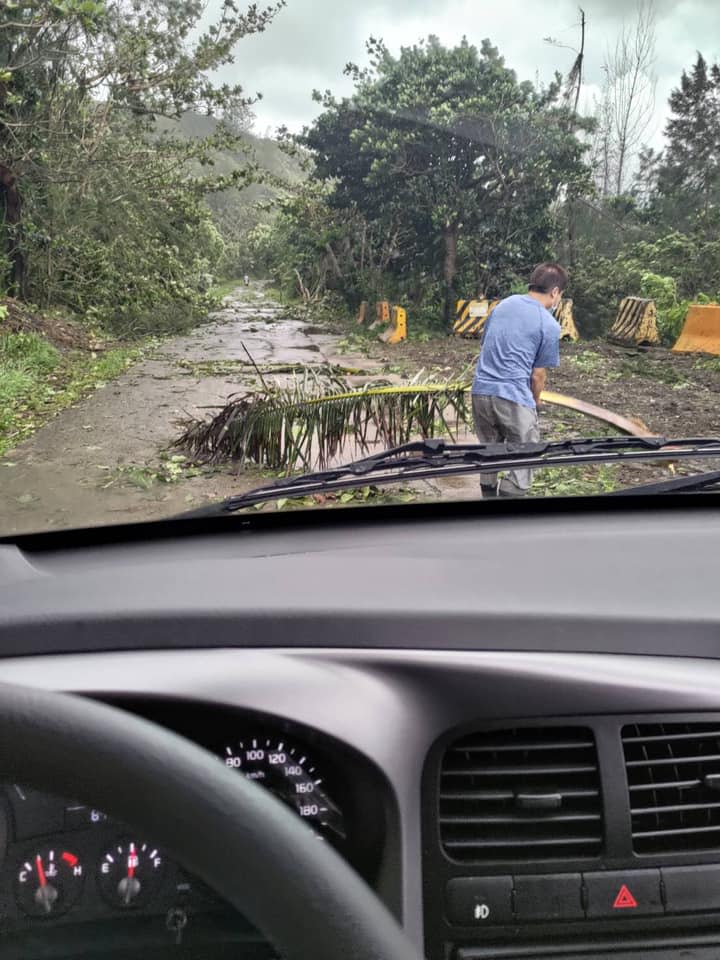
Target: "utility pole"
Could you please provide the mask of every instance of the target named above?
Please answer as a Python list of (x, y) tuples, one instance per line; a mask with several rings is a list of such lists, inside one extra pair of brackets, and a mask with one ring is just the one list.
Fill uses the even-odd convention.
[(581, 19), (580, 23), (581, 29), (581, 39), (579, 52), (573, 68), (577, 73), (575, 99), (573, 109), (573, 117), (577, 115), (578, 106), (583, 74), (585, 41), (586, 19), (585, 13), (583, 9), (579, 8)]
[[(571, 74), (575, 72), (575, 95), (573, 107), (573, 121), (576, 120), (583, 76), (586, 22), (585, 11), (580, 7), (581, 22), (580, 20), (581, 34), (580, 48)], [(572, 270), (576, 261), (576, 205), (574, 197), (568, 196), (568, 214), (567, 231), (568, 253), (568, 265)]]
[[(544, 41), (558, 48), (570, 49), (576, 56), (566, 80), (564, 94), (565, 105), (569, 108), (572, 103), (568, 125), (568, 133), (574, 133), (575, 126), (583, 77), (586, 33), (586, 15), (583, 9), (579, 7), (580, 19), (580, 44), (579, 49), (562, 44), (552, 37), (546, 37)], [(576, 255), (575, 235), (576, 231), (576, 206), (569, 188), (566, 200), (567, 222), (566, 236), (568, 259), (568, 264), (571, 268), (575, 265)]]

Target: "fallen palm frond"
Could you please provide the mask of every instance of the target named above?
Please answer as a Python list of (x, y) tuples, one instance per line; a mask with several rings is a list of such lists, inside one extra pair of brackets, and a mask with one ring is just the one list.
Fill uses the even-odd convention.
[[(226, 360), (195, 361), (184, 359), (176, 361), (178, 367), (187, 374), (198, 377), (219, 377), (236, 375), (252, 369), (260, 376), (271, 376), (287, 374), (299, 375), (308, 369), (306, 363), (285, 363), (257, 364), (253, 362), (235, 359)], [(370, 371), (357, 367), (328, 364), (318, 369), (328, 374), (340, 376), (364, 376), (369, 375)]]
[(377, 444), (387, 447), (398, 445), (417, 437), (432, 438), (440, 431), (454, 439), (458, 427), (470, 421), (468, 382), (420, 383), (398, 386), (367, 386), (358, 390), (343, 389), (340, 381), (334, 380), (335, 393), (319, 392), (321, 382), (316, 380), (308, 396), (307, 383), (286, 389), (244, 395), (234, 398), (210, 422), (192, 422), (176, 443), (197, 459), (212, 463), (228, 460), (252, 463), (274, 469), (310, 468), (316, 463), (321, 469), (350, 446), (364, 453)]

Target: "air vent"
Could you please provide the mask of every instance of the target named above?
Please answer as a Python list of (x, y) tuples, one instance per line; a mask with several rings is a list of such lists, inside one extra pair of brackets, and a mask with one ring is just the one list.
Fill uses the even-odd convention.
[(653, 723), (625, 726), (622, 732), (631, 811), (633, 844), (635, 852), (641, 854), (720, 849), (720, 721), (716, 723)]
[(591, 731), (583, 728), (523, 728), (475, 733), (460, 740), (447, 749), (442, 762), (439, 799), (439, 821), (441, 841), (447, 855), (457, 861), (491, 861), (566, 860), (595, 856), (601, 851), (603, 836), (600, 789), (595, 742)]

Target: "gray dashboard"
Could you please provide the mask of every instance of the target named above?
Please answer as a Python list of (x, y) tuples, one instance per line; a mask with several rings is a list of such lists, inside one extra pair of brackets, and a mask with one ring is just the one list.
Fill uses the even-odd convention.
[[(270, 651), (225, 649), (202, 651), (133, 652), (6, 659), (2, 666), (2, 680), (46, 688), (107, 696), (127, 694), (172, 697), (274, 713), (285, 718), (331, 733), (373, 760), (386, 775), (400, 810), (400, 910), (406, 930), (420, 946), (423, 940), (421, 847), (421, 777), (428, 749), (448, 729), (468, 722), (506, 718), (720, 709), (720, 664), (705, 661), (650, 657), (482, 652), (385, 651), (280, 649)], [(391, 904), (395, 896), (392, 878), (384, 892)]]
[(520, 516), (472, 514), (444, 520), (420, 517), (392, 522), (366, 522), (359, 511), (333, 525), (264, 529), (238, 527), (226, 535), (179, 537), (67, 549), (29, 544), (0, 544), (0, 655), (129, 649), (293, 646), (428, 649), (496, 649), (579, 652), (603, 652), (714, 657), (720, 650), (720, 594), (717, 589), (720, 551), (720, 511), (714, 508), (698, 511), (628, 510), (588, 514)]
[(491, 721), (720, 710), (720, 510), (623, 509), (584, 513), (516, 515), (475, 511), (453, 517), (421, 517), (416, 513), (385, 523), (375, 513), (313, 526), (313, 519), (265, 528), (239, 523), (224, 534), (101, 541), (72, 545), (72, 537), (0, 543), (0, 654), (3, 680), (109, 698), (135, 697), (164, 698), (263, 712), (332, 735), (372, 761), (386, 778), (398, 810), (398, 863), (379, 878), (378, 889), (418, 945), (423, 945), (422, 784), (425, 762), (434, 743), (455, 727)]

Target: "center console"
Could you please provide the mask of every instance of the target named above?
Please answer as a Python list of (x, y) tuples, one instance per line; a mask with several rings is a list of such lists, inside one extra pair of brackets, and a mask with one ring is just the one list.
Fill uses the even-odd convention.
[(718, 956), (720, 908), (720, 714), (665, 715), (581, 717), (477, 725), (455, 729), (438, 740), (429, 752), (424, 773), (423, 849), (426, 952), (430, 960), (547, 956), (678, 956), (678, 950), (692, 948), (692, 957)]

